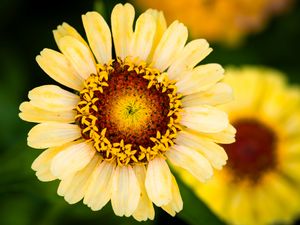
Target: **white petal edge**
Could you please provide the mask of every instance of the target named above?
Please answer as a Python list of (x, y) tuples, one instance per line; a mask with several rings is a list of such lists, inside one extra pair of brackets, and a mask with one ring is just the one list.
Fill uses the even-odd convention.
[(95, 154), (95, 149), (88, 143), (84, 141), (80, 142), (76, 142), (71, 145), (66, 147), (63, 151), (59, 152), (53, 159), (51, 165), (51, 171), (54, 175), (60, 179), (64, 179), (75, 174), (78, 171), (84, 168), (91, 160)]
[(197, 132), (189, 130), (189, 132), (190, 132), (201, 137), (204, 137), (211, 141), (221, 144), (230, 144), (234, 142), (235, 142), (235, 138), (236, 130), (233, 126), (229, 124), (228, 127), (220, 132), (215, 133), (211, 133)]
[(107, 24), (103, 18), (99, 13), (95, 12), (89, 12), (84, 15), (82, 15), (82, 19), (85, 30), (89, 44), (98, 62), (99, 63), (103, 64), (107, 64), (112, 58), (112, 45), (111, 34), (110, 29)]
[(160, 157), (155, 158), (149, 162), (147, 170), (145, 182), (145, 186), (147, 191), (147, 193), (151, 201), (158, 206), (160, 206), (168, 204), (172, 199), (172, 175), (170, 170), (169, 167), (164, 159)]
[(45, 85), (34, 88), (30, 92), (29, 90), (28, 96), (32, 105), (39, 108), (49, 111), (57, 112), (58, 111), (66, 111), (70, 110), (75, 109), (80, 99), (79, 96), (76, 95), (63, 89), (58, 86), (54, 85)]
[(72, 66), (83, 79), (87, 79), (91, 74), (97, 74), (96, 65), (93, 55), (88, 47), (81, 42), (75, 38), (70, 36), (66, 36), (61, 38), (60, 37), (59, 44), (62, 52), (66, 57), (68, 59)]
[(119, 4), (116, 5), (113, 10), (111, 16), (111, 25), (114, 44), (115, 49), (116, 53), (116, 56), (121, 58), (123, 60), (128, 56), (130, 43), (133, 33), (133, 22), (135, 14), (134, 8), (131, 4), (127, 3), (125, 5)]
[(131, 216), (136, 209), (138, 205), (141, 191), (139, 185), (138, 181), (133, 169), (129, 164), (125, 166), (117, 166), (113, 176), (112, 185), (112, 192), (111, 201), (112, 207), (116, 215), (120, 216), (124, 216), (128, 217)]
[(186, 131), (183, 131), (178, 133), (178, 135), (176, 139), (176, 144), (190, 148), (202, 154), (207, 158), (214, 168), (218, 169), (222, 169), (222, 168), (226, 163), (228, 157), (225, 151), (222, 147), (210, 140), (197, 134)]
[(90, 182), (83, 202), (88, 206), (94, 211), (102, 209), (108, 202), (111, 198), (112, 188), (112, 177), (114, 174), (115, 167), (115, 163), (113, 162), (109, 162), (103, 161), (98, 163), (93, 173), (92, 173)]
[(180, 122), (180, 123), (188, 128), (192, 129), (196, 131), (208, 133), (214, 133), (219, 132), (225, 129), (226, 129), (229, 124), (229, 122), (228, 117), (226, 113), (214, 107), (204, 105), (200, 107), (185, 107), (183, 112), (182, 113), (182, 118)]
[(183, 72), (183, 71), (192, 69), (212, 51), (212, 50), (209, 46), (208, 42), (204, 39), (198, 39), (192, 41), (188, 43), (178, 55), (178, 56), (167, 71), (169, 78), (173, 80), (178, 80)]
[(64, 55), (59, 52), (55, 51), (54, 50), (45, 48), (41, 52), (36, 58), (36, 61), (46, 74), (48, 74), (51, 78), (67, 87), (71, 88), (78, 91), (82, 90), (83, 86), (83, 80), (80, 76), (71, 65), (70, 63)]
[(64, 179), (62, 179), (60, 183), (57, 191), (58, 195), (63, 196), (66, 201), (70, 204), (74, 204), (80, 201), (84, 196), (86, 192), (90, 179), (92, 172), (94, 171), (97, 164), (101, 159), (98, 155), (94, 155), (93, 159), (81, 170), (76, 173), (72, 176), (67, 177)]
[(20, 106), (19, 108), (21, 112), (19, 113), (19, 117), (23, 120), (30, 122), (40, 123), (45, 122), (51, 121), (56, 122), (71, 123), (75, 121), (76, 112), (74, 110), (70, 111), (63, 111), (53, 112), (49, 111), (36, 107), (31, 104), (31, 102), (23, 102)]
[(202, 155), (198, 152), (194, 150), (184, 146), (178, 145), (174, 145), (170, 150), (166, 152), (166, 155), (171, 162), (175, 165), (185, 169), (186, 170), (190, 173), (197, 179), (202, 182), (204, 182), (211, 178), (213, 174), (213, 170), (211, 165), (207, 159)]
[(195, 67), (194, 69), (189, 71), (189, 70), (185, 71), (181, 76), (180, 80), (175, 84), (178, 88), (178, 92), (182, 93), (183, 95), (187, 95), (195, 93), (206, 90), (213, 86), (214, 85), (224, 77), (224, 69), (218, 64), (210, 63), (212, 64), (208, 64)]
[(183, 207), (183, 203), (179, 189), (175, 178), (172, 174), (172, 199), (170, 203), (166, 205), (163, 205), (162, 208), (164, 210), (169, 214), (174, 217), (176, 214), (177, 213), (181, 211)]
[(27, 141), (29, 146), (35, 148), (41, 149), (50, 147), (54, 147), (59, 146), (77, 139), (81, 137), (81, 130), (78, 125), (54, 122), (44, 122), (46, 123), (42, 123), (35, 126), (29, 131)]
[(154, 52), (152, 62), (153, 67), (159, 69), (161, 72), (166, 70), (174, 61), (178, 54), (180, 53), (184, 46), (187, 40), (188, 34), (187, 28), (181, 23), (177, 22), (179, 21), (174, 21), (167, 29), (164, 33), (161, 39)]
[(155, 213), (153, 205), (148, 196), (145, 187), (145, 185), (146, 169), (144, 165), (134, 165), (133, 168), (134, 170), (140, 186), (141, 191), (141, 195), (138, 206), (137, 207), (133, 214), (133, 217), (138, 221), (145, 221), (148, 219), (152, 220), (154, 219), (154, 215)]

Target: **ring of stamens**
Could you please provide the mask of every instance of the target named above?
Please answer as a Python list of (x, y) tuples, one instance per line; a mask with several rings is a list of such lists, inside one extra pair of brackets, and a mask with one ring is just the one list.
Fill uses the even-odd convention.
[(116, 160), (119, 165), (136, 164), (140, 163), (144, 164), (151, 160), (157, 156), (164, 156), (164, 153), (174, 144), (174, 140), (181, 129), (179, 123), (181, 118), (180, 113), (182, 110), (181, 95), (177, 93), (177, 89), (174, 81), (169, 80), (166, 73), (161, 73), (156, 69), (150, 67), (143, 62), (136, 65), (130, 59), (126, 58), (123, 62), (119, 59), (113, 60), (107, 64), (103, 65), (97, 65), (97, 74), (91, 74), (88, 79), (84, 82), (84, 88), (79, 94), (81, 99), (76, 108), (77, 114), (75, 119), (82, 131), (82, 137), (91, 143), (99, 154), (106, 160)]

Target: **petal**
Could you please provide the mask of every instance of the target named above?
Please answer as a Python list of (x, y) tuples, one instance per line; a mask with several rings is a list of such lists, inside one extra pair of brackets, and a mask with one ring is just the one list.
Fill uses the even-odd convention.
[(145, 188), (145, 184), (146, 170), (144, 165), (134, 165), (133, 169), (134, 169), (136, 177), (137, 177), (140, 187), (141, 192), (141, 196), (137, 207), (133, 214), (133, 216), (136, 220), (141, 221), (146, 221), (148, 218), (152, 220), (154, 219), (154, 214), (155, 214), (153, 205), (148, 196)]
[(178, 79), (185, 70), (190, 70), (194, 68), (197, 64), (209, 54), (212, 50), (209, 46), (208, 42), (204, 39), (198, 39), (190, 42), (186, 45), (175, 60), (167, 71), (169, 78), (173, 80), (177, 78)]
[(44, 122), (46, 123), (42, 123), (35, 126), (29, 131), (27, 141), (29, 146), (35, 148), (43, 148), (54, 147), (59, 146), (77, 139), (77, 138), (81, 137), (81, 130), (78, 125), (54, 122)]
[(109, 200), (110, 200), (112, 191), (112, 177), (114, 174), (115, 163), (104, 161), (98, 163), (93, 173), (92, 174), (90, 182), (84, 198), (84, 204), (88, 205), (93, 211), (99, 210), (106, 205)]
[(116, 215), (121, 216), (125, 215), (127, 217), (131, 216), (136, 209), (138, 205), (141, 191), (139, 185), (137, 178), (131, 166), (127, 165), (128, 166), (117, 166), (113, 176), (112, 185), (112, 194), (111, 201), (112, 207)]
[(168, 204), (172, 199), (172, 175), (170, 171), (169, 167), (164, 159), (160, 157), (155, 158), (149, 162), (146, 175), (145, 184), (146, 189), (149, 197), (152, 202), (158, 206), (160, 206)]
[(71, 145), (66, 147), (63, 151), (59, 152), (53, 159), (51, 165), (51, 171), (54, 175), (60, 179), (65, 179), (69, 176), (71, 176), (78, 171), (84, 168), (91, 160), (96, 152), (90, 144), (84, 141), (82, 142), (76, 142)]
[(39, 65), (44, 71), (46, 73), (53, 79), (58, 82), (66, 86), (78, 91), (82, 90), (83, 86), (83, 80), (71, 65), (67, 59), (64, 55), (56, 51), (49, 49), (44, 49), (36, 58), (36, 60)]
[(180, 212), (181, 211), (183, 207), (183, 203), (178, 186), (174, 176), (172, 174), (172, 198), (171, 202), (166, 205), (163, 205), (162, 208), (164, 210), (172, 216), (174, 217), (176, 213)]
[(82, 16), (83, 23), (88, 40), (90, 46), (98, 62), (99, 63), (103, 64), (107, 64), (112, 58), (112, 46), (111, 33), (109, 28), (107, 24), (103, 18), (99, 13), (95, 12), (89, 12)]
[(230, 144), (234, 142), (235, 142), (235, 138), (236, 130), (233, 126), (229, 124), (227, 128), (219, 132), (215, 133), (210, 133), (196, 132), (190, 131), (188, 132), (194, 133), (200, 137), (205, 137), (214, 142), (222, 144)]
[(226, 129), (229, 124), (228, 117), (226, 113), (214, 107), (207, 106), (204, 106), (200, 107), (188, 107), (184, 108), (184, 112), (182, 114), (182, 118), (180, 123), (196, 131), (208, 133), (214, 133), (219, 132), (225, 129)]
[(158, 11), (153, 9), (148, 9), (145, 13), (149, 14), (150, 15), (154, 18), (156, 25), (155, 34), (153, 40), (152, 48), (149, 54), (147, 62), (149, 63), (152, 62), (153, 55), (155, 50), (161, 39), (164, 33), (167, 28), (167, 24), (164, 16), (162, 11)]
[(209, 89), (205, 91), (202, 91), (185, 96), (182, 100), (182, 103), (184, 107), (191, 107), (203, 105), (217, 105), (226, 103), (234, 99), (233, 98), (232, 88), (228, 85), (224, 83), (217, 83), (217, 84), (213, 86)]
[(132, 5), (128, 3), (124, 4), (126, 5), (118, 4), (116, 5), (113, 10), (111, 16), (111, 24), (114, 43), (115, 50), (116, 52), (116, 56), (119, 57), (123, 60), (124, 58), (128, 56), (130, 43), (133, 33), (133, 22), (135, 14), (135, 13), (134, 9)]
[(57, 147), (53, 148), (50, 148), (44, 151), (36, 158), (32, 164), (31, 168), (35, 171), (36, 171), (36, 175), (40, 181), (51, 181), (57, 179), (51, 172), (50, 170), (50, 166), (53, 158), (54, 157), (61, 151), (65, 148), (62, 147)]
[(214, 168), (219, 169), (220, 169), (225, 165), (228, 158), (226, 153), (224, 149), (220, 146), (211, 141), (192, 132), (184, 131), (178, 133), (178, 135), (176, 139), (176, 144), (180, 145), (185, 146), (192, 149), (197, 151), (205, 156), (210, 162)]
[(92, 159), (88, 165), (81, 170), (74, 174), (74, 176), (67, 177), (60, 182), (57, 193), (61, 196), (64, 196), (64, 198), (69, 204), (73, 204), (79, 202), (84, 196), (86, 192), (92, 172), (93, 172), (97, 164), (101, 159), (98, 155), (94, 155), (93, 159)]
[(87, 46), (87, 43), (85, 41), (77, 31), (73, 27), (68, 24), (64, 22), (63, 24), (58, 26), (56, 30), (53, 30), (54, 37), (57, 44), (61, 51), (60, 43), (60, 39), (66, 36), (70, 36), (74, 38), (75, 38), (82, 43)]
[(206, 90), (214, 85), (224, 77), (224, 69), (218, 64), (207, 64), (205, 65), (198, 66), (193, 69), (193, 70), (185, 72), (185, 74), (182, 74), (181, 79), (175, 84), (178, 88), (178, 92), (182, 93), (183, 95), (187, 95)]
[(34, 122), (39, 123), (46, 122), (50, 121), (67, 123), (71, 123), (75, 121), (76, 112), (72, 110), (73, 111), (67, 111), (53, 112), (41, 109), (32, 105), (31, 102), (23, 102), (20, 106), (19, 108), (21, 112), (20, 114), (19, 112), (19, 117), (24, 120), (30, 122)]
[(208, 180), (213, 174), (213, 170), (208, 160), (202, 155), (198, 152), (187, 147), (180, 145), (175, 145), (170, 150), (166, 152), (166, 155), (171, 162), (175, 165), (179, 166), (185, 169), (190, 173), (197, 179), (202, 182), (204, 182)]
[(178, 21), (174, 21), (168, 28), (164, 33), (158, 45), (155, 50), (152, 61), (154, 67), (160, 70), (161, 71), (165, 71), (173, 62), (179, 53), (180, 53), (184, 46), (186, 42), (188, 36), (188, 32), (186, 27), (181, 23), (178, 22)]
[(30, 103), (34, 106), (48, 111), (54, 111), (52, 112), (62, 111), (66, 111), (71, 110), (76, 108), (76, 106), (80, 99), (79, 96), (78, 96), (63, 89), (58, 86), (54, 85), (42, 85), (44, 86), (37, 87), (33, 89), (29, 92), (28, 96), (31, 101)]
[(154, 19), (152, 15), (145, 13), (144, 13), (137, 19), (136, 23), (135, 30), (133, 35), (131, 44), (130, 55), (134, 57), (138, 57), (140, 61), (141, 60), (146, 61), (150, 52), (152, 48), (153, 40), (155, 34), (156, 28), (156, 24)]
[(92, 74), (96, 74), (97, 73), (95, 60), (89, 48), (81, 42), (75, 38), (70, 36), (64, 36), (66, 37), (62, 37), (59, 41), (60, 48), (62, 52), (70, 62), (73, 67), (77, 72), (80, 76), (86, 79)]

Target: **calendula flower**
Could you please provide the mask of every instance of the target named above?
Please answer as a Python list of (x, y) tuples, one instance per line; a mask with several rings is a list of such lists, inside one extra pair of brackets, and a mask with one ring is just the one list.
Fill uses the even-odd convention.
[(194, 179), (181, 171), (182, 178), (194, 189), (198, 196), (204, 200), (220, 217), (230, 224), (258, 225), (273, 224), (279, 224), (292, 221), (300, 212), (300, 178), (299, 174), (300, 168), (300, 91), (299, 87), (288, 86), (283, 74), (266, 68), (246, 67), (242, 69), (228, 69), (225, 81), (232, 85), (235, 97), (234, 101), (225, 106), (231, 120), (237, 130), (236, 143), (224, 146), (229, 158), (226, 167), (220, 171), (208, 182), (200, 187)]
[(181, 0), (173, 0), (172, 2), (165, 0), (136, 0), (135, 2), (142, 8), (147, 8), (152, 7), (157, 8), (166, 12), (167, 21), (171, 21), (177, 18), (179, 19), (187, 25), (191, 32), (192, 36), (201, 36), (213, 42), (225, 43), (231, 45), (237, 45), (246, 35), (258, 32), (262, 30), (273, 16), (285, 12), (292, 4), (294, 0), (258, 0), (254, 1), (250, 0)]
[[(205, 181), (213, 175), (213, 167), (219, 169), (226, 163), (227, 157), (225, 150), (214, 142), (232, 142), (234, 138), (234, 130), (228, 121), (227, 114), (213, 106), (231, 100), (231, 90), (229, 86), (219, 81), (223, 78), (223, 69), (219, 64), (196, 65), (212, 51), (208, 44), (203, 38), (186, 43), (188, 35), (187, 29), (183, 24), (176, 21), (167, 27), (162, 11), (148, 10), (137, 18), (134, 31), (132, 27), (135, 14), (133, 6), (129, 4), (119, 4), (114, 7), (111, 17), (111, 30), (103, 18), (96, 12), (89, 12), (82, 16), (83, 23), (88, 43), (69, 25), (64, 23), (54, 31), (54, 36), (61, 53), (50, 49), (44, 49), (36, 59), (41, 68), (53, 79), (75, 91), (65, 90), (56, 85), (46, 85), (35, 88), (29, 92), (29, 102), (23, 102), (20, 107), (20, 116), (23, 120), (40, 123), (31, 129), (28, 135), (28, 145), (34, 148), (42, 149), (47, 148), (32, 164), (38, 178), (43, 181), (61, 180), (57, 193), (66, 199), (71, 205), (81, 200), (93, 210), (99, 210), (111, 200), (112, 208), (117, 216), (132, 216), (138, 220), (154, 219), (153, 203), (161, 207), (173, 216), (182, 209), (183, 204), (177, 184), (165, 160), (167, 160), (186, 169), (201, 181)], [(114, 46), (116, 58), (111, 51)]]

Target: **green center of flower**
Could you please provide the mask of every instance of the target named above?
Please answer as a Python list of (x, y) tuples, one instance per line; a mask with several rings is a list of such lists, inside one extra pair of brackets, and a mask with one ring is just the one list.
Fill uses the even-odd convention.
[(82, 130), (82, 137), (87, 140), (92, 142), (96, 150), (107, 160), (112, 160), (116, 159), (118, 163), (124, 165), (138, 163), (145, 163), (152, 159), (158, 155), (163, 155), (173, 143), (178, 131), (181, 129), (179, 125), (181, 106), (180, 96), (176, 92), (176, 87), (173, 82), (168, 80), (166, 76), (151, 68), (146, 67), (145, 63), (136, 66), (128, 60), (123, 61), (114, 61), (107, 65), (98, 65), (98, 73), (91, 75), (85, 82), (85, 87), (80, 93), (81, 100), (76, 108), (77, 112), (76, 121)]
[(263, 174), (272, 169), (276, 166), (276, 136), (272, 129), (271, 129), (260, 122), (253, 120), (246, 119), (237, 121), (233, 124), (237, 131), (236, 138), (236, 142), (229, 145), (223, 145), (228, 155), (228, 166), (234, 176), (235, 180), (245, 179), (249, 179), (254, 182), (256, 182), (260, 179)]

